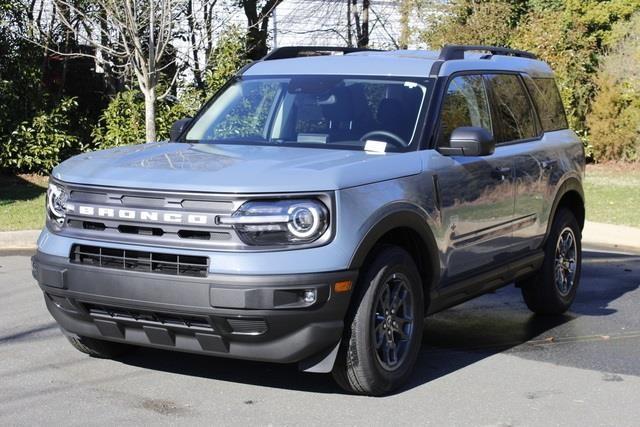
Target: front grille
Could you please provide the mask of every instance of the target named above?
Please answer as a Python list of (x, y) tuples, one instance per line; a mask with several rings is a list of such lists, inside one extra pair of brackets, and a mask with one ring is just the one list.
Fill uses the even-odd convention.
[(189, 330), (195, 332), (214, 332), (214, 329), (207, 317), (171, 314), (152, 311), (146, 311), (134, 309), (129, 309), (85, 303), (84, 305), (92, 318), (103, 320), (113, 320), (118, 322), (133, 325), (146, 326), (160, 326), (172, 329), (185, 330)]
[[(155, 246), (201, 248), (238, 249), (246, 246), (231, 226), (217, 223), (216, 217), (230, 215), (247, 199), (234, 195), (129, 189), (106, 188), (65, 183), (69, 193), (68, 204), (74, 208), (67, 212), (65, 227), (59, 232), (73, 238), (98, 238), (102, 241), (142, 244), (151, 244)], [(196, 216), (199, 222), (188, 221), (189, 216)], [(164, 215), (173, 215), (172, 220), (165, 219)], [(91, 210), (92, 214), (86, 214), (87, 210)], [(120, 215), (121, 209), (127, 213)]]
[(208, 257), (160, 253), (122, 249), (107, 248), (84, 245), (74, 245), (71, 250), (70, 261), (74, 263), (96, 266), (106, 268), (173, 275), (179, 276), (206, 277), (208, 269)]
[[(65, 223), (56, 233), (77, 240), (90, 240), (108, 243), (122, 243), (140, 246), (150, 246), (168, 248), (182, 248), (225, 251), (266, 250), (271, 248), (258, 248), (245, 243), (232, 225), (223, 223), (222, 218), (230, 217), (241, 206), (248, 201), (258, 199), (273, 200), (292, 196), (288, 194), (268, 194), (250, 195), (224, 193), (196, 192), (108, 187), (67, 183), (61, 183), (68, 191), (68, 206)], [(332, 194), (296, 193), (295, 197), (309, 197), (321, 199), (331, 211), (334, 204)]]

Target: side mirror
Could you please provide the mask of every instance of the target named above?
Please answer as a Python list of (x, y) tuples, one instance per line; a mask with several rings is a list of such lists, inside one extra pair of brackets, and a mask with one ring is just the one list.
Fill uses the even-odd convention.
[(190, 118), (183, 118), (173, 123), (170, 130), (170, 141), (174, 142), (178, 140), (179, 137), (182, 133), (186, 126), (190, 123), (192, 119)]
[(495, 141), (492, 134), (486, 129), (479, 127), (458, 127), (452, 133), (450, 139), (450, 145), (443, 154), (469, 156), (487, 156), (493, 154), (495, 150)]

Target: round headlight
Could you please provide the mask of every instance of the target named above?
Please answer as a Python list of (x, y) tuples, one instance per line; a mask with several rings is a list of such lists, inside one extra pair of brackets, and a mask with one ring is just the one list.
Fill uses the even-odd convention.
[(287, 225), (290, 232), (295, 236), (302, 239), (308, 238), (316, 233), (321, 224), (320, 218), (321, 214), (316, 206), (309, 204), (302, 204), (300, 205), (295, 205), (289, 208), (288, 212), (290, 216), (290, 221)]
[(49, 183), (47, 194), (47, 211), (51, 219), (61, 224), (64, 220), (66, 213), (66, 206), (68, 199), (68, 195), (64, 188), (53, 183)]
[(249, 201), (244, 204), (230, 217), (217, 218), (221, 224), (227, 224), (233, 226), (241, 238), (246, 244), (263, 246), (274, 245), (308, 244), (320, 238), (328, 228), (329, 222), (329, 211), (321, 201), (313, 199), (292, 199), (288, 200), (271, 200)]

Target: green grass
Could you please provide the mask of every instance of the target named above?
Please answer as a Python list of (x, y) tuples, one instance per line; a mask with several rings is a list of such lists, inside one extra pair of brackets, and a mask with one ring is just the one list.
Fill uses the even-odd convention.
[(43, 227), (45, 211), (44, 213), (45, 196), (48, 178), (35, 175), (6, 176), (0, 175), (0, 231), (22, 230), (29, 229), (38, 229)]
[[(584, 187), (587, 206), (587, 219), (591, 221), (640, 227), (640, 165), (624, 165), (609, 164), (605, 165), (588, 165)], [(35, 229), (43, 228), (44, 222), (44, 201), (48, 177), (33, 175), (6, 176), (0, 175), (0, 231)]]
[(640, 227), (640, 165), (625, 165), (608, 164), (604, 165), (591, 165), (587, 167), (584, 186), (586, 203), (586, 216), (589, 221)]

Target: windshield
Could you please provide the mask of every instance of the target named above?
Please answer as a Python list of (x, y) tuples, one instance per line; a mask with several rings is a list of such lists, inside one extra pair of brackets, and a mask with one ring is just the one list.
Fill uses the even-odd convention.
[(186, 135), (187, 142), (265, 144), (361, 149), (380, 151), (402, 151), (410, 146), (415, 136), (421, 109), (427, 93), (426, 81), (382, 78), (361, 78), (338, 76), (298, 76), (294, 77), (274, 77), (242, 78), (230, 84), (206, 109), (197, 119)]

